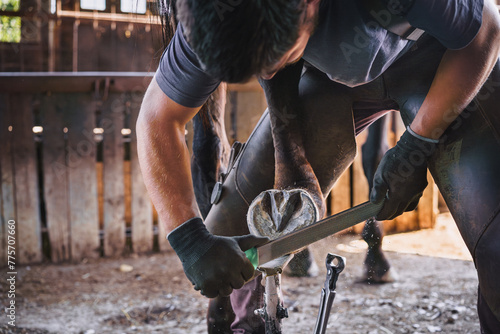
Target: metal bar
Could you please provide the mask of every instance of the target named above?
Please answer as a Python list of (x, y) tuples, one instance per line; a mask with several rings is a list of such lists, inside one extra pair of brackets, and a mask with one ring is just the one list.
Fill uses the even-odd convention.
[(134, 92), (143, 93), (153, 77), (153, 73), (140, 72), (52, 72), (52, 73), (35, 72), (33, 73), (0, 73), (0, 91), (7, 93), (42, 93), (46, 92), (61, 93), (93, 92), (97, 80), (103, 81), (110, 80), (109, 92)]
[(112, 76), (113, 77), (139, 77), (148, 76), (152, 77), (155, 73), (147, 72), (123, 72), (101, 71), (103, 72), (95, 71), (82, 71), (80, 72), (4, 72), (0, 73), (0, 78), (6, 77), (7, 78), (14, 78), (19, 77), (23, 78), (50, 77), (82, 77), (103, 78)]
[[(18, 93), (61, 92), (88, 92), (92, 91), (93, 85), (96, 80), (111, 79), (110, 92), (143, 91), (149, 84), (154, 75), (154, 72), (98, 72), (91, 71), (87, 72), (0, 72), (0, 91), (7, 93)], [(243, 92), (250, 91), (260, 91), (261, 87), (256, 80), (252, 80), (244, 84), (228, 84), (228, 90), (233, 91)]]
[(122, 22), (127, 23), (135, 23), (157, 25), (161, 24), (160, 20), (158, 16), (149, 15), (145, 15), (137, 16), (138, 14), (124, 14), (116, 13), (94, 12), (73, 11), (63, 10), (58, 10), (56, 14), (57, 17), (63, 17), (81, 19), (100, 21)]
[(326, 218), (313, 224), (296, 231), (290, 233), (274, 240), (262, 246), (257, 248), (259, 260), (259, 266), (281, 256), (295, 252), (306, 246), (370, 218), (376, 215), (382, 207), (383, 203), (375, 204), (366, 202), (357, 206)]

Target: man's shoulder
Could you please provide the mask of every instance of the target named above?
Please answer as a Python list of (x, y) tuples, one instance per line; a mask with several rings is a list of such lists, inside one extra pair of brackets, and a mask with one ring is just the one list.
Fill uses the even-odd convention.
[(165, 94), (174, 101), (186, 107), (198, 107), (202, 105), (208, 97), (219, 85), (220, 81), (214, 79), (204, 71), (198, 60), (196, 55), (187, 42), (183, 34), (182, 26), (179, 25), (172, 39), (162, 55), (156, 75), (157, 83)]

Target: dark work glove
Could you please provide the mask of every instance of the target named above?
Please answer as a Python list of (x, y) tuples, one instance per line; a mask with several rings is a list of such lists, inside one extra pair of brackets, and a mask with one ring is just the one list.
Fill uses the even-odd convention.
[(380, 163), (374, 176), (373, 185), (370, 196), (371, 203), (378, 203), (386, 198), (385, 202), (381, 210), (376, 217), (377, 220), (384, 220), (393, 219), (406, 211), (411, 211), (415, 209), (427, 185), (427, 173), (428, 159), (435, 150), (438, 141), (422, 137), (417, 135), (408, 127), (406, 132), (402, 136), (396, 145), (385, 154)]
[(254, 267), (247, 258), (244, 251), (253, 247), (259, 246), (269, 241), (268, 237), (259, 237), (251, 235), (232, 237), (215, 236), (207, 230), (201, 218), (192, 218), (175, 229), (166, 237), (182, 262), (185, 274), (197, 290), (207, 297), (211, 298), (230, 295), (233, 289), (238, 289), (254, 276)]

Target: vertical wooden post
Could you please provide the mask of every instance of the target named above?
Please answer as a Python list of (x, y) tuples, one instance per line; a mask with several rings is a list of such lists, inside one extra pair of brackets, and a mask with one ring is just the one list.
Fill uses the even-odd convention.
[(41, 225), (40, 209), (39, 204), (38, 181), (36, 162), (36, 155), (33, 129), (32, 100), (32, 96), (23, 94), (12, 94), (10, 102), (10, 108), (12, 123), (14, 169), (16, 212), (16, 218), (18, 246), (17, 253), (20, 264), (39, 262), (42, 260)]
[[(139, 112), (139, 104), (131, 109), (131, 115), (130, 119), (131, 129), (130, 157), (131, 171), (131, 194), (132, 198), (131, 202), (132, 208), (132, 243), (134, 252), (139, 253), (152, 251), (153, 247), (153, 213), (152, 204), (145, 186), (139, 164), (137, 152), (137, 141), (136, 124)], [(160, 233), (159, 239), (164, 238)]]
[(90, 94), (86, 93), (65, 94), (66, 103), (64, 113), (68, 127), (68, 140), (67, 157), (70, 207), (71, 241), (71, 255), (73, 261), (78, 261), (86, 257), (95, 258), (99, 256), (99, 239), (97, 193), (96, 158), (96, 146), (93, 135), (93, 130), (95, 126), (95, 105)]
[(15, 220), (16, 216), (15, 211), (14, 176), (12, 152), (12, 133), (9, 127), (12, 125), (9, 104), (9, 96), (5, 94), (0, 94), (0, 151), (1, 201), (1, 227), (0, 244), (1, 246), (0, 251), (2, 251), (0, 265), (2, 267), (7, 264), (7, 225), (10, 220)]
[(74, 21), (73, 28), (73, 34), (72, 63), (72, 68), (73, 72), (77, 72), (78, 70), (78, 55), (79, 47), (78, 49), (79, 39), (79, 35), (78, 33), (80, 22), (78, 19)]
[(436, 218), (438, 211), (438, 191), (433, 179), (429, 171), (427, 174), (428, 185), (424, 192), (422, 197), (419, 202), (417, 209), (418, 215), (419, 227), (420, 229), (429, 228), (433, 228), (435, 224)]
[[(368, 182), (363, 170), (362, 161), (362, 157), (359, 151), (361, 146), (358, 144), (358, 153), (352, 165), (351, 172), (352, 170), (352, 183), (351, 187), (353, 203), (352, 202), (353, 207), (369, 200), (369, 189)], [(363, 222), (358, 224), (353, 227), (354, 233), (360, 234), (364, 228), (365, 222)]]
[(110, 94), (103, 106), (102, 111), (102, 118), (100, 126), (103, 130), (103, 159), (104, 213), (104, 254), (107, 256), (119, 256), (123, 254), (125, 247), (125, 223), (124, 182), (124, 156), (123, 137), (121, 131), (124, 124), (124, 115), (125, 101), (120, 100), (120, 93)]
[[(8, 219), (4, 216), (3, 201), (3, 190), (1, 185), (0, 188), (0, 251), (3, 253), (0, 256), (0, 268), (4, 267), (8, 262), (8, 242), (7, 238), (8, 232), (8, 223), (10, 219)], [(1, 157), (2, 153), (0, 151), (0, 176), (1, 174), (2, 167), (1, 162)]]
[(338, 179), (333, 188), (331, 192), (331, 214), (335, 214), (350, 208), (351, 206), (351, 192), (350, 181), (351, 169), (347, 168), (344, 172)]
[(43, 132), (43, 151), (44, 193), (46, 209), (47, 226), (51, 249), (51, 260), (56, 263), (63, 261), (67, 261), (71, 259), (70, 246), (70, 231), (69, 214), (68, 191), (68, 172), (66, 164), (64, 131), (64, 113), (69, 111), (61, 107), (61, 99), (65, 99), (62, 94), (57, 94), (50, 96), (43, 96), (41, 103), (41, 108)]

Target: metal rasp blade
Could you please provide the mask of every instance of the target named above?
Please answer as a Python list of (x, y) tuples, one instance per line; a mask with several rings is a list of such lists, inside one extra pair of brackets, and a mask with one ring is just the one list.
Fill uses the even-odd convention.
[(377, 215), (383, 205), (383, 200), (381, 203), (375, 204), (368, 202), (359, 205), (326, 218), (306, 227), (275, 239), (264, 245), (256, 248), (258, 259), (258, 265), (264, 264), (281, 256), (293, 253), (313, 243), (336, 233), (340, 231), (353, 226)]

